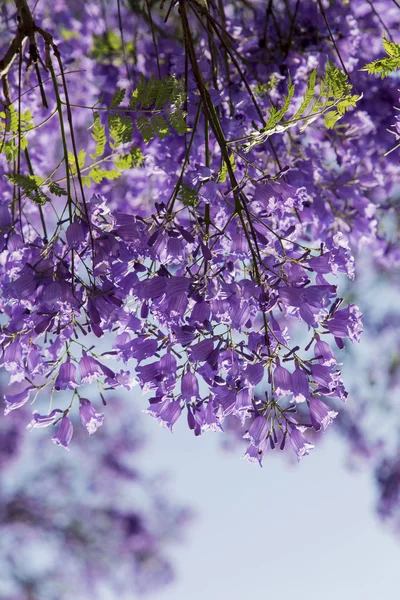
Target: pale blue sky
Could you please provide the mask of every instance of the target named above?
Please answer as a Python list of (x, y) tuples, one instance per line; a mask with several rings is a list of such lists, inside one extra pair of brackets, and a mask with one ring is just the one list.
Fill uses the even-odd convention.
[(400, 597), (400, 541), (374, 515), (375, 488), (367, 472), (356, 473), (345, 469), (345, 448), (341, 439), (328, 433), (323, 443), (298, 465), (288, 466), (283, 459), (269, 455), (262, 469), (239, 459), (240, 453), (226, 453), (221, 448), (218, 434), (209, 433), (196, 440), (181, 422), (172, 435), (151, 421), (146, 428), (152, 433), (147, 451), (143, 453), (143, 466), (168, 470), (171, 474), (169, 486), (173, 499), (182, 501), (198, 510), (197, 519), (188, 531), (186, 541), (172, 552), (177, 573), (176, 584), (163, 591), (151, 595), (152, 600), (233, 600), (278, 598), (282, 600), (373, 600)]

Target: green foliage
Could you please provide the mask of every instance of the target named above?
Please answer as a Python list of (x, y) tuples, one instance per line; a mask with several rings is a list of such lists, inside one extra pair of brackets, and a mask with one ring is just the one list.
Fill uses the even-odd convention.
[(126, 93), (126, 89), (122, 89), (118, 88), (117, 89), (113, 96), (110, 104), (110, 108), (117, 108), (121, 104), (124, 99)]
[(132, 142), (133, 134), (133, 126), (132, 119), (128, 116), (117, 114), (110, 114), (108, 120), (109, 131), (112, 142), (110, 142), (110, 147), (114, 149), (115, 148), (122, 144), (126, 144)]
[(289, 119), (284, 119), (292, 105), (292, 101), (295, 95), (295, 88), (289, 76), (287, 83), (287, 94), (283, 98), (283, 104), (281, 108), (272, 107), (265, 126), (251, 134), (251, 139), (245, 146), (246, 151), (263, 142), (271, 135), (278, 133), (282, 133), (295, 126), (300, 125), (300, 131), (304, 131), (306, 127), (320, 116), (324, 115), (324, 120), (326, 128), (333, 128), (336, 123), (346, 112), (351, 107), (355, 107), (361, 96), (351, 94), (352, 87), (345, 73), (333, 65), (331, 61), (327, 59), (325, 73), (317, 86), (317, 73), (315, 69), (310, 72), (305, 92), (300, 101), (299, 107)]
[(178, 199), (182, 202), (183, 205), (187, 207), (196, 207), (199, 201), (199, 197), (197, 191), (191, 188), (185, 184), (182, 184), (178, 195)]
[(67, 191), (57, 183), (55, 182), (50, 182), (49, 185), (49, 192), (59, 197), (68, 195)]
[(113, 180), (119, 178), (121, 175), (121, 170), (115, 169), (109, 170), (103, 169), (97, 166), (90, 170), (89, 174), (89, 178), (95, 183), (100, 183), (104, 179)]
[(295, 91), (295, 87), (293, 84), (289, 75), (287, 82), (287, 87), (288, 91), (287, 96), (282, 97), (284, 101), (282, 107), (279, 111), (275, 106), (271, 107), (269, 115), (267, 122), (265, 126), (265, 130), (272, 129), (281, 121), (289, 109)]
[(0, 143), (0, 151), (5, 153), (7, 161), (10, 162), (16, 158), (18, 151), (18, 142), (21, 150), (25, 150), (28, 146), (28, 140), (25, 134), (35, 128), (32, 114), (30, 109), (20, 113), (20, 117), (18, 117), (18, 113), (12, 104), (7, 108), (7, 112), (0, 112), (0, 135), (2, 139)]
[[(228, 168), (227, 163), (223, 162), (221, 169), (218, 175), (218, 180), (217, 178), (218, 183), (223, 183), (226, 181), (228, 173)], [(229, 158), (230, 164), (232, 168), (232, 171), (235, 171), (236, 169), (235, 159), (233, 154), (231, 154)]]
[[(174, 77), (170, 77), (160, 80), (152, 76), (147, 80), (141, 75), (137, 86), (131, 95), (128, 108), (147, 111), (146, 116), (139, 116), (136, 122), (137, 127), (142, 136), (145, 143), (149, 142), (157, 136), (161, 140), (170, 135), (170, 129), (169, 125), (179, 134), (185, 134), (188, 130), (185, 119), (186, 114), (182, 111), (181, 106), (185, 100), (185, 95), (184, 82)], [(164, 115), (160, 114), (162, 111)]]
[(80, 170), (84, 167), (86, 158), (86, 153), (84, 149), (80, 150), (77, 157), (77, 162), (75, 156), (72, 152), (68, 151), (68, 161), (71, 173), (74, 175), (77, 174), (77, 163)]
[[(121, 36), (119, 31), (111, 29), (100, 35), (94, 35), (93, 39), (94, 41), (91, 51), (92, 56), (96, 61), (119, 64), (123, 61), (123, 52)], [(125, 45), (125, 51), (127, 55), (132, 55), (134, 51), (134, 44), (128, 40)], [(118, 58), (120, 58), (120, 62), (118, 62)]]
[(24, 175), (15, 173), (6, 175), (7, 179), (20, 188), (24, 194), (32, 200), (37, 204), (42, 205), (51, 200), (40, 188), (44, 181), (42, 177), (38, 176), (28, 175)]
[(380, 75), (382, 79), (390, 75), (399, 69), (400, 69), (400, 45), (394, 42), (392, 42), (383, 37), (383, 46), (386, 52), (387, 56), (372, 62), (364, 66), (360, 71), (366, 71), (370, 74)]
[(261, 98), (263, 98), (268, 95), (268, 93), (272, 92), (278, 86), (279, 82), (279, 78), (277, 74), (272, 74), (269, 79), (267, 83), (257, 83), (254, 90), (255, 95)]
[(93, 159), (98, 157), (102, 157), (104, 154), (106, 142), (106, 138), (105, 129), (101, 124), (99, 114), (98, 112), (94, 112), (94, 121), (92, 129), (92, 137), (96, 143), (96, 148), (94, 153), (89, 156)]

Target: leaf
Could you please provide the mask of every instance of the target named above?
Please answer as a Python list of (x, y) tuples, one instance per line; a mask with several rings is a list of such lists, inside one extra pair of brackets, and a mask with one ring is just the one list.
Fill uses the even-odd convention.
[(297, 119), (308, 109), (314, 98), (317, 72), (316, 69), (313, 69), (310, 74), (308, 79), (306, 91), (304, 95), (303, 99), (297, 111), (293, 117), (293, 119)]
[(117, 155), (114, 159), (114, 166), (122, 171), (131, 168), (133, 163), (133, 159), (131, 154), (119, 154), (121, 155)]
[(93, 159), (103, 156), (105, 151), (106, 139), (105, 128), (101, 124), (99, 114), (98, 112), (94, 112), (94, 122), (92, 132), (92, 137), (96, 143), (96, 148), (94, 153), (89, 156)]
[(130, 150), (130, 153), (132, 157), (134, 167), (139, 167), (143, 165), (144, 163), (144, 158), (145, 158), (140, 148), (136, 146), (132, 146)]
[(153, 128), (160, 140), (161, 140), (170, 135), (170, 132), (168, 124), (164, 118), (160, 115), (155, 115), (151, 120), (151, 124)]
[(137, 86), (133, 92), (132, 92), (129, 104), (129, 108), (134, 108), (142, 103), (145, 96), (147, 86), (146, 81), (143, 75), (144, 74), (140, 74), (139, 82)]
[(185, 207), (196, 207), (198, 203), (199, 197), (197, 191), (191, 188), (185, 184), (182, 184), (179, 193), (178, 197)]
[[(227, 163), (223, 162), (220, 172), (219, 171), (217, 182), (219, 183), (223, 183), (226, 181), (228, 173), (228, 168)], [(229, 158), (229, 161), (233, 171), (237, 170), (236, 169), (235, 159), (233, 154), (231, 154)]]
[[(68, 162), (70, 166), (73, 173), (76, 172), (76, 158), (74, 154), (70, 151), (68, 151)], [(85, 163), (86, 155), (86, 151), (83, 149), (81, 149), (78, 154), (78, 165), (80, 169), (82, 169)]]
[(394, 42), (387, 40), (385, 36), (383, 36), (383, 46), (388, 56), (392, 57), (393, 58), (400, 58), (400, 45)]
[(155, 135), (152, 125), (150, 121), (147, 117), (139, 117), (136, 122), (136, 124), (141, 134), (143, 139), (146, 144), (153, 139), (154, 139)]
[(380, 75), (382, 79), (390, 75), (399, 69), (400, 69), (400, 45), (394, 42), (392, 42), (383, 37), (383, 46), (386, 52), (387, 56), (376, 60), (364, 66), (360, 71), (366, 71), (370, 74)]
[(39, 176), (28, 175), (24, 175), (15, 173), (13, 174), (6, 175), (7, 179), (20, 188), (23, 192), (23, 193), (37, 204), (42, 205), (51, 200), (40, 188), (40, 184), (41, 186), (45, 179)]
[(57, 183), (52, 181), (49, 185), (49, 192), (59, 197), (68, 195), (67, 191)]
[(167, 111), (167, 117), (173, 129), (179, 134), (184, 134), (190, 130), (187, 126), (185, 118), (185, 114), (180, 108), (176, 108), (178, 109)]
[(325, 75), (323, 79), (321, 87), (326, 93), (325, 95), (332, 96), (335, 100), (340, 98), (351, 90), (351, 85), (348, 81), (347, 75), (342, 71), (333, 65), (329, 58), (327, 59)]
[(117, 89), (113, 96), (110, 104), (110, 108), (115, 108), (119, 107), (125, 97), (126, 89), (122, 89), (118, 88)]
[(108, 170), (102, 169), (96, 166), (89, 172), (89, 178), (93, 180), (94, 183), (100, 183), (104, 179), (112, 180), (116, 179), (121, 176), (121, 171), (115, 170)]
[(330, 111), (324, 114), (324, 119), (325, 125), (328, 129), (332, 129), (341, 116), (337, 111)]
[(158, 80), (152, 76), (151, 76), (147, 84), (146, 88), (142, 102), (142, 108), (147, 108), (151, 106), (155, 101), (158, 93), (158, 89), (164, 85), (162, 81)]
[(283, 97), (284, 102), (282, 107), (279, 111), (275, 107), (271, 107), (269, 116), (267, 122), (264, 127), (262, 131), (266, 131), (275, 127), (282, 119), (287, 112), (289, 108), (295, 91), (295, 87), (292, 83), (291, 79), (289, 74), (287, 83), (287, 87), (288, 91), (287, 95)]
[(113, 141), (110, 145), (113, 149), (114, 148), (121, 144), (132, 142), (133, 132), (132, 118), (122, 115), (113, 114), (109, 116), (108, 123), (110, 132), (110, 136)]

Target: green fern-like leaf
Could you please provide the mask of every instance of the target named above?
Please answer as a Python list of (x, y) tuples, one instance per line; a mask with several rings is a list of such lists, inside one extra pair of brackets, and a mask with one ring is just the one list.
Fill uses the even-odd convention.
[(153, 128), (160, 140), (161, 140), (170, 135), (170, 132), (168, 124), (164, 118), (160, 115), (155, 115), (151, 120), (151, 124)]
[(400, 58), (400, 45), (394, 42), (387, 40), (384, 35), (383, 38), (383, 46), (388, 56), (395, 58)]
[(309, 107), (314, 99), (315, 93), (316, 79), (317, 73), (316, 69), (313, 69), (310, 74), (308, 79), (306, 91), (304, 95), (303, 99), (297, 111), (293, 117), (294, 120), (302, 116)]
[(52, 181), (49, 185), (49, 192), (59, 197), (68, 195), (67, 190), (66, 190), (57, 183)]
[(92, 137), (96, 143), (96, 148), (94, 153), (89, 156), (93, 159), (103, 156), (105, 151), (106, 139), (105, 128), (101, 124), (99, 114), (98, 112), (94, 112), (94, 120), (92, 132)]
[(118, 88), (117, 89), (113, 96), (111, 100), (110, 106), (111, 108), (115, 108), (119, 107), (124, 99), (126, 91), (126, 89), (122, 89)]
[(44, 180), (41, 176), (25, 175), (14, 173), (6, 176), (8, 180), (21, 189), (25, 195), (39, 205), (43, 205), (51, 200), (40, 188)]
[(136, 122), (138, 129), (141, 134), (143, 139), (146, 144), (153, 139), (154, 139), (155, 135), (156, 135), (154, 131), (150, 120), (146, 117), (139, 117)]
[(163, 86), (163, 82), (151, 76), (147, 84), (145, 92), (144, 97), (141, 103), (143, 108), (147, 108), (151, 106), (156, 100), (158, 93), (159, 88)]
[(139, 167), (143, 166), (145, 157), (144, 156), (140, 148), (136, 146), (132, 146), (130, 150), (130, 153), (132, 157), (134, 167)]
[(382, 79), (390, 75), (400, 69), (400, 45), (394, 42), (392, 42), (383, 37), (383, 46), (386, 52), (387, 56), (376, 60), (364, 66), (360, 71), (366, 71), (370, 74), (379, 75)]
[(283, 98), (283, 105), (281, 109), (276, 109), (275, 107), (271, 107), (269, 116), (266, 124), (262, 130), (265, 131), (272, 129), (281, 121), (289, 109), (295, 91), (295, 87), (292, 82), (290, 76), (288, 78), (287, 85), (288, 93)]
[(89, 174), (89, 178), (93, 180), (94, 183), (100, 183), (104, 179), (112, 180), (116, 179), (121, 176), (121, 171), (114, 169), (110, 170), (102, 169), (97, 166), (90, 170)]
[[(218, 180), (217, 178), (218, 183), (223, 183), (226, 181), (228, 173), (228, 168), (227, 163), (223, 162), (221, 169), (218, 175)], [(231, 154), (229, 158), (229, 161), (233, 171), (237, 170), (236, 169), (235, 158), (233, 154)]]
[(113, 114), (109, 116), (108, 122), (111, 140), (110, 147), (115, 148), (121, 144), (128, 143), (132, 141), (133, 133), (133, 126), (131, 118), (123, 115)]
[(179, 108), (167, 111), (167, 117), (173, 129), (179, 134), (186, 134), (189, 130), (186, 123), (185, 117), (185, 113)]
[(142, 74), (141, 74), (139, 79), (139, 83), (131, 95), (129, 105), (130, 108), (135, 108), (141, 104), (145, 98), (147, 86), (146, 80)]
[(327, 59), (325, 75), (321, 84), (321, 88), (325, 93), (324, 94), (335, 99), (339, 99), (350, 91), (352, 86), (348, 81), (347, 75), (339, 69), (328, 59)]
[(178, 197), (184, 206), (189, 207), (193, 207), (193, 208), (197, 206), (199, 200), (199, 196), (196, 190), (191, 188), (185, 184), (182, 184), (179, 192)]

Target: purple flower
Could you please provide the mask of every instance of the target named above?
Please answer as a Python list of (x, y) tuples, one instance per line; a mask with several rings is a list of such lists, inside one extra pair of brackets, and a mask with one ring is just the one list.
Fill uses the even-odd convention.
[(181, 383), (181, 388), (182, 398), (187, 401), (192, 401), (199, 397), (199, 386), (198, 381), (196, 377), (192, 372), (188, 371), (183, 375)]
[(172, 428), (179, 418), (182, 410), (179, 401), (171, 401), (166, 399), (158, 403), (151, 405), (145, 412), (154, 418), (159, 422), (162, 427), (170, 429), (172, 432)]
[(278, 397), (282, 397), (292, 393), (293, 389), (292, 376), (290, 372), (286, 369), (278, 364), (275, 369), (273, 376), (274, 386), (275, 392)]
[(325, 341), (318, 340), (314, 347), (314, 353), (316, 357), (319, 357), (318, 362), (323, 365), (328, 366), (336, 365), (337, 363), (336, 358), (335, 358), (331, 348), (328, 343), (324, 342)]
[(335, 312), (333, 317), (328, 320), (327, 321), (326, 325), (329, 331), (337, 338), (348, 338), (352, 341), (359, 341), (362, 330), (361, 313), (357, 305), (350, 305), (345, 308)]
[[(30, 385), (25, 385), (26, 381), (16, 384), (14, 393), (9, 393), (4, 395), (4, 398), (6, 406), (4, 413), (6, 415), (13, 410), (17, 409), (24, 405), (28, 400), (31, 392), (34, 388)], [(23, 386), (23, 389), (19, 389)]]
[(264, 416), (258, 415), (254, 420), (250, 427), (248, 432), (244, 434), (243, 438), (246, 439), (250, 439), (250, 440), (254, 446), (259, 446), (265, 439), (267, 435), (269, 430), (269, 426), (267, 421)]
[(303, 456), (308, 455), (310, 450), (314, 448), (314, 445), (310, 444), (300, 431), (296, 426), (291, 425), (289, 431), (289, 436), (290, 442), (296, 454), (299, 462)]
[(0, 361), (0, 364), (5, 367), (6, 370), (16, 373), (17, 372), (23, 371), (23, 353), (21, 345), (19, 341), (14, 341), (7, 346)]
[(66, 231), (66, 236), (68, 243), (71, 248), (76, 248), (85, 241), (87, 234), (87, 230), (85, 226), (80, 222), (74, 222), (69, 225)]
[(80, 406), (79, 410), (81, 423), (86, 429), (89, 435), (91, 435), (103, 424), (104, 418), (104, 413), (96, 413), (94, 408), (90, 401), (85, 398), (80, 398)]
[(292, 386), (293, 394), (293, 399), (297, 402), (304, 402), (308, 398), (310, 394), (309, 389), (309, 380), (307, 375), (304, 370), (300, 369), (297, 364), (295, 370), (292, 375), (292, 380), (293, 388)]
[(260, 467), (262, 467), (262, 460), (264, 455), (267, 448), (267, 441), (265, 440), (257, 446), (251, 442), (249, 445), (243, 458), (252, 463), (259, 463)]
[(309, 402), (309, 406), (312, 425), (315, 430), (318, 431), (322, 428), (324, 430), (331, 424), (338, 413), (328, 408), (327, 405), (317, 398), (311, 398)]
[(211, 354), (213, 350), (213, 343), (212, 339), (205, 339), (193, 345), (190, 348), (191, 360), (195, 362), (203, 362), (207, 360)]
[(201, 431), (211, 430), (212, 431), (223, 431), (220, 421), (216, 413), (213, 402), (209, 401), (206, 406), (203, 402), (198, 410), (197, 408), (194, 415), (196, 422), (200, 425)]
[(70, 357), (61, 365), (55, 384), (55, 389), (58, 390), (73, 389), (77, 387), (76, 374), (76, 366), (70, 362)]
[(57, 445), (62, 446), (66, 449), (69, 450), (68, 446), (73, 434), (73, 426), (71, 420), (65, 415), (61, 420), (61, 421), (56, 434), (53, 436), (52, 441)]
[(38, 411), (33, 411), (33, 418), (31, 422), (27, 426), (28, 431), (34, 429), (32, 428), (37, 428), (46, 427), (53, 424), (57, 418), (58, 414), (64, 412), (59, 409), (54, 409), (50, 414), (46, 415), (40, 415)]
[(101, 371), (98, 361), (84, 353), (83, 357), (79, 360), (79, 367), (81, 378), (81, 383), (91, 383), (100, 377)]

